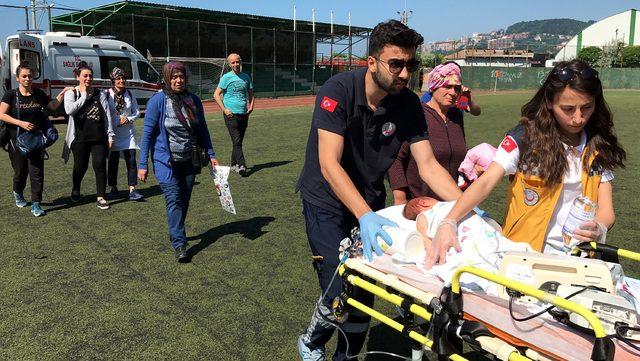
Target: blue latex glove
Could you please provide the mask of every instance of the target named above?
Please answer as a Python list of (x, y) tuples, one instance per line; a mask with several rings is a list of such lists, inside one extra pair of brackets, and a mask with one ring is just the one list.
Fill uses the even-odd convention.
[(393, 243), (391, 238), (387, 232), (383, 230), (382, 226), (398, 227), (396, 223), (371, 211), (370, 211), (359, 218), (360, 231), (360, 236), (362, 243), (364, 255), (368, 261), (372, 261), (373, 258), (372, 253), (372, 248), (378, 256), (382, 256), (382, 250), (377, 241), (377, 236), (380, 236), (390, 247)]
[(473, 210), (474, 212), (481, 217), (487, 217), (491, 218), (488, 212), (487, 212), (483, 210), (477, 206), (473, 208)]

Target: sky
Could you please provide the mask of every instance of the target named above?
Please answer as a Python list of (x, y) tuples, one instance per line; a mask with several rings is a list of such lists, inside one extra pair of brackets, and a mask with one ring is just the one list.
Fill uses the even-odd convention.
[[(523, 0), (486, 0), (482, 1), (460, 0), (455, 1), (411, 0), (297, 0), (233, 0), (213, 1), (177, 0), (171, 1), (157, 0), (152, 2), (156, 3), (286, 18), (293, 19), (293, 6), (296, 6), (297, 19), (311, 20), (313, 8), (316, 13), (316, 21), (330, 23), (330, 12), (334, 11), (334, 23), (347, 24), (350, 11), (352, 25), (356, 26), (373, 27), (379, 22), (393, 18), (400, 19), (400, 13), (406, 8), (410, 12), (409, 25), (423, 35), (426, 41), (451, 40), (477, 32), (487, 32), (508, 26), (519, 21), (524, 21), (557, 18), (570, 18), (583, 21), (603, 19), (607, 17), (633, 8), (640, 9), (640, 0), (539, 0), (535, 1)], [(24, 10), (0, 8), (0, 36), (3, 46), (8, 35), (15, 34), (16, 30), (25, 28), (25, 19)], [(61, 2), (54, 0), (46, 0), (52, 4), (83, 9), (111, 3), (107, 1), (95, 0), (65, 0)], [(0, 4), (22, 6), (28, 5), (30, 0), (0, 0)], [(44, 15), (40, 20), (45, 28), (48, 23)], [(64, 13), (55, 10), (54, 15)]]

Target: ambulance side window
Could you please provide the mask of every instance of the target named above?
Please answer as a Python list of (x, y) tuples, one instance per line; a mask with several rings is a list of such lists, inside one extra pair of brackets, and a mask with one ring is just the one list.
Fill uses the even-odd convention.
[(39, 79), (41, 74), (40, 59), (40, 53), (33, 51), (22, 49), (20, 49), (20, 58), (22, 62), (26, 62), (34, 71), (34, 75), (33, 79)]
[(137, 61), (138, 71), (140, 75), (140, 79), (146, 82), (155, 84), (160, 82), (160, 78), (158, 74), (153, 67), (151, 67), (147, 62), (141, 61)]
[(132, 71), (131, 60), (126, 57), (116, 57), (100, 56), (100, 61), (101, 79), (110, 79), (110, 74), (113, 69), (117, 67), (123, 70), (126, 74), (126, 79), (132, 79)]

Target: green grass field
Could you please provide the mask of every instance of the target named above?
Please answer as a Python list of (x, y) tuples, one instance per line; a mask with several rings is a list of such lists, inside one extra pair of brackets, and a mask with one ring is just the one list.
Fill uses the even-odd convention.
[[(320, 290), (310, 260), (299, 196), (294, 193), (295, 182), (302, 165), (312, 109), (305, 107), (254, 112), (245, 141), (245, 154), (252, 171), (246, 179), (233, 174), (230, 181), (238, 216), (223, 213), (208, 175), (198, 176), (187, 220), (187, 230), (194, 256), (191, 264), (176, 264), (167, 236), (164, 202), (155, 178), (140, 187), (147, 200), (144, 204), (116, 200), (107, 212), (95, 207), (95, 181), (91, 168), (84, 179), (81, 204), (69, 204), (72, 165), (61, 161), (62, 140), (50, 150), (51, 159), (46, 162), (44, 207), (48, 214), (36, 220), (27, 209), (15, 208), (11, 195), (12, 172), (6, 152), (0, 152), (0, 221), (2, 231), (0, 237), (0, 359), (88, 359), (293, 360), (297, 357), (296, 338), (308, 321)], [(614, 113), (617, 132), (628, 153), (627, 169), (617, 172), (614, 189), (617, 224), (609, 236), (612, 243), (638, 252), (640, 205), (637, 183), (640, 162), (638, 116), (640, 109), (637, 92), (611, 92), (606, 95)], [(484, 109), (480, 118), (467, 117), (466, 131), (469, 146), (485, 141), (497, 145), (505, 131), (517, 122), (520, 107), (531, 94), (487, 94), (476, 97)], [(408, 343), (397, 333), (374, 321), (367, 344), (368, 350), (385, 350), (409, 355)], [(230, 140), (220, 114), (209, 116), (209, 126), (219, 160), (224, 164), (230, 159)], [(500, 220), (504, 209), (505, 184), (483, 206)], [(627, 275), (640, 277), (640, 268), (625, 262)], [(122, 163), (119, 182), (125, 189), (126, 175)], [(67, 126), (57, 127), (63, 136)], [(378, 302), (383, 310), (391, 308)]]

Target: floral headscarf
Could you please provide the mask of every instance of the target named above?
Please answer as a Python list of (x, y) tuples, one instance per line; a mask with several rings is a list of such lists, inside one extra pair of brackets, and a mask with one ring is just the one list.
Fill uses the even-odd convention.
[(446, 64), (441, 64), (437, 66), (429, 73), (428, 78), (428, 91), (432, 93), (439, 88), (446, 86), (453, 85), (462, 85), (462, 81), (460, 69), (457, 64), (453, 63), (448, 63)]

